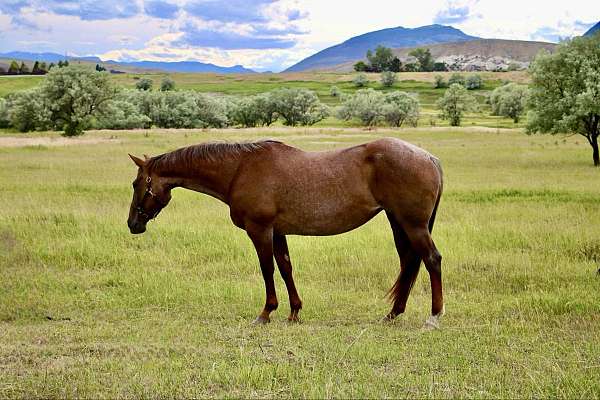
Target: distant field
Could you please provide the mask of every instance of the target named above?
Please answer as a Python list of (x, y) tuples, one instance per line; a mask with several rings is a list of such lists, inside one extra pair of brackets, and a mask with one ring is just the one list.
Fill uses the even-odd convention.
[[(600, 188), (597, 169), (590, 165), (588, 144), (578, 137), (527, 136), (518, 130), (429, 128), (392, 130), (274, 128), (269, 130), (106, 131), (86, 133), (87, 145), (68, 139), (69, 146), (34, 145), (12, 148), (2, 147), (12, 132), (0, 134), (0, 398), (228, 397), (334, 398), (600, 398), (600, 277), (596, 272), (600, 262)], [(398, 262), (388, 224), (383, 214), (354, 232), (334, 237), (290, 237), (289, 244), (297, 282), (304, 304), (302, 325), (287, 325), (287, 294), (279, 275), (276, 280), (281, 305), (268, 326), (249, 326), (263, 304), (263, 281), (248, 237), (229, 222), (227, 207), (212, 198), (177, 189), (171, 204), (142, 236), (130, 236), (126, 224), (135, 169), (126, 152), (156, 154), (184, 145), (210, 140), (244, 140), (273, 137), (308, 150), (324, 150), (365, 142), (381, 136), (396, 136), (424, 147), (442, 159), (446, 184), (433, 237), (442, 251), (447, 314), (439, 331), (425, 332), (420, 329), (431, 307), (428, 276), (423, 268), (409, 301), (407, 313), (391, 325), (377, 322), (390, 309), (383, 297), (398, 272)], [(57, 137), (56, 132), (21, 135), (29, 138)]]
[[(315, 91), (323, 102), (333, 107), (340, 105), (340, 99), (330, 96), (331, 86), (337, 86), (344, 94), (351, 94), (357, 90), (352, 82), (356, 74), (316, 73), (262, 74), (223, 75), (215, 74), (126, 74), (110, 75), (119, 87), (134, 88), (137, 80), (142, 77), (153, 79), (155, 87), (160, 86), (160, 81), (167, 75), (174, 79), (177, 89), (229, 95), (250, 95), (265, 92), (283, 87), (307, 88)], [(432, 85), (433, 79), (437, 73), (401, 73), (397, 75), (399, 80), (392, 88), (382, 88), (379, 82), (379, 74), (369, 74), (370, 82), (368, 86), (378, 90), (401, 90), (416, 94), (421, 102), (422, 116), (419, 122), (419, 126), (444, 126), (448, 123), (437, 118), (438, 112), (435, 108), (435, 101), (444, 94), (444, 89), (434, 89)], [(524, 124), (516, 125), (509, 119), (490, 116), (489, 106), (485, 102), (485, 95), (505, 81), (512, 81), (526, 83), (528, 79), (526, 71), (499, 73), (490, 72), (480, 73), (484, 80), (484, 88), (471, 92), (477, 97), (481, 110), (466, 117), (464, 126), (478, 125), (490, 127), (507, 128), (519, 127)], [(37, 85), (44, 78), (31, 76), (15, 77), (0, 76), (0, 97)], [(337, 120), (332, 117), (321, 122), (318, 126), (335, 126), (342, 127), (356, 125)], [(452, 73), (442, 73), (448, 78)]]

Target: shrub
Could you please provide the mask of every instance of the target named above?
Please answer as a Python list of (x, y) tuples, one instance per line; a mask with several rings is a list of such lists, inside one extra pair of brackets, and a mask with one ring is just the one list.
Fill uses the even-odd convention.
[(358, 72), (365, 72), (369, 70), (369, 66), (363, 61), (358, 61), (358, 62), (354, 64), (354, 70)]
[(161, 82), (160, 89), (162, 91), (170, 91), (175, 90), (175, 81), (169, 77), (168, 76), (164, 78), (163, 78)]
[(228, 114), (231, 124), (236, 125), (240, 125), (244, 127), (255, 127), (258, 125), (262, 124), (262, 120), (261, 111), (258, 109), (255, 95), (238, 98), (233, 100)]
[(9, 96), (7, 103), (8, 110), (7, 115), (11, 126), (22, 132), (51, 129), (52, 125), (50, 118), (51, 114), (42, 92), (39, 87), (14, 93)]
[(467, 91), (465, 87), (457, 83), (453, 83), (445, 93), (444, 96), (437, 101), (437, 107), (441, 110), (440, 117), (441, 119), (449, 120), (451, 126), (460, 126), (461, 121), (464, 113), (475, 108), (475, 100)]
[(330, 94), (331, 96), (336, 98), (340, 96), (342, 94), (337, 86), (332, 86), (330, 89)]
[(278, 119), (277, 105), (276, 100), (271, 93), (265, 93), (255, 96), (255, 106), (260, 112), (261, 125), (265, 126), (269, 126), (273, 123)]
[(396, 81), (398, 79), (397, 78), (395, 73), (391, 71), (386, 71), (381, 74), (381, 82), (384, 87), (392, 87)]
[(347, 98), (338, 110), (337, 115), (338, 119), (347, 120), (356, 119), (360, 120), (363, 125), (368, 126), (374, 126), (381, 122), (384, 118), (383, 110), (385, 104), (385, 99), (384, 94), (373, 89), (372, 88), (359, 90), (353, 95)]
[(444, 88), (448, 87), (448, 83), (447, 83), (442, 75), (436, 75), (434, 78), (434, 88), (438, 89), (439, 88)]
[(8, 112), (8, 103), (6, 99), (2, 98), (0, 98), (0, 128), (6, 128), (10, 126), (10, 120)]
[(312, 125), (326, 118), (329, 114), (328, 108), (323, 104), (319, 100), (315, 93), (306, 89), (295, 89), (283, 88), (270, 92), (276, 107), (277, 113), (283, 120), (285, 125), (290, 126), (305, 125)]
[(383, 108), (383, 114), (384, 118), (389, 125), (396, 127), (401, 127), (404, 122), (416, 127), (418, 122), (419, 114), (419, 103), (417, 99), (405, 92), (397, 91), (385, 94), (385, 104)]
[(497, 115), (512, 118), (515, 123), (519, 122), (520, 117), (524, 113), (527, 101), (528, 93), (527, 87), (513, 83), (508, 84), (497, 88), (490, 95), (489, 99), (492, 110), (492, 115)]
[(483, 83), (481, 76), (477, 74), (473, 75), (471, 75), (467, 77), (465, 84), (466, 89), (468, 90), (472, 90), (479, 89), (482, 87)]
[(368, 83), (368, 79), (366, 75), (367, 74), (361, 73), (354, 78), (353, 82), (356, 87), (363, 87), (367, 85)]
[(151, 79), (145, 78), (140, 78), (136, 83), (136, 89), (141, 90), (147, 91), (151, 90), (153, 85), (153, 81)]
[(453, 73), (449, 79), (448, 81), (448, 85), (450, 86), (454, 84), (458, 84), (462, 86), (464, 86), (466, 82), (464, 76), (461, 74), (457, 73)]
[(98, 118), (94, 126), (99, 129), (132, 129), (149, 128), (151, 124), (151, 119), (142, 113), (135, 103), (130, 102), (127, 95), (123, 95), (114, 100), (110, 101)]

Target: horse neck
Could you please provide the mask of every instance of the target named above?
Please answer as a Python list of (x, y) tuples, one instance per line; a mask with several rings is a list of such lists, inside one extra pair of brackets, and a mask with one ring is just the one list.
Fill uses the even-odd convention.
[(237, 157), (228, 157), (220, 159), (202, 159), (194, 161), (193, 165), (182, 168), (175, 172), (171, 171), (166, 177), (174, 187), (180, 187), (209, 195), (227, 203), (229, 190), (232, 181), (237, 171), (240, 161)]

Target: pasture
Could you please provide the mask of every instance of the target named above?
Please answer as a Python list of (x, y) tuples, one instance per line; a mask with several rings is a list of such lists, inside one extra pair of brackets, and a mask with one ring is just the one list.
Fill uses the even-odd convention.
[[(599, 171), (590, 165), (588, 144), (580, 137), (525, 136), (520, 130), (475, 127), (374, 130), (323, 128), (165, 131), (98, 131), (85, 134), (95, 142), (35, 145), (5, 148), (8, 132), (0, 135), (0, 398), (61, 397), (115, 398), (164, 397), (341, 397), (600, 398), (600, 347), (600, 198)], [(405, 313), (392, 323), (378, 322), (391, 307), (384, 297), (397, 275), (399, 264), (388, 223), (382, 213), (360, 229), (335, 237), (288, 237), (297, 286), (303, 301), (302, 324), (287, 324), (287, 295), (281, 277), (275, 273), (280, 306), (267, 326), (250, 326), (264, 302), (263, 281), (250, 239), (230, 223), (227, 207), (210, 197), (177, 189), (171, 203), (141, 236), (130, 236), (126, 223), (135, 169), (126, 153), (154, 155), (186, 145), (211, 140), (250, 140), (271, 137), (308, 150), (322, 150), (361, 143), (382, 136), (396, 136), (426, 148), (442, 160), (446, 185), (433, 236), (442, 254), (446, 310), (440, 331), (420, 330), (430, 308), (429, 278), (423, 266)], [(24, 134), (24, 138), (57, 137), (55, 133)]]

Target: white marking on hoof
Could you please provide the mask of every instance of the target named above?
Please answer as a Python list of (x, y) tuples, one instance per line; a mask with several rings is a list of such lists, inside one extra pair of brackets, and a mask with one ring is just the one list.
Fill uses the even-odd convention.
[(288, 262), (290, 261), (290, 257), (286, 254), (284, 256), (284, 260)]
[(431, 330), (440, 329), (440, 322), (441, 318), (445, 313), (445, 306), (443, 306), (441, 311), (436, 315), (431, 315), (425, 322), (423, 326), (424, 331), (425, 330)]

